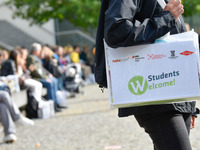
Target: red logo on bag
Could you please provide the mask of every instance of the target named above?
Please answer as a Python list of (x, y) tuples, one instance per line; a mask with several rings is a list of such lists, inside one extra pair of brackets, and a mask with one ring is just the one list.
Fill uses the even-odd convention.
[(189, 51), (185, 51), (179, 54), (183, 55), (188, 56), (194, 53), (194, 52)]
[(148, 54), (147, 57), (148, 55), (148, 60), (149, 60), (153, 59), (151, 60), (157, 59), (161, 59), (167, 56), (163, 54), (155, 54), (157, 55), (153, 54)]
[(113, 64), (114, 63), (122, 61), (119, 59), (115, 59), (117, 60), (113, 60)]

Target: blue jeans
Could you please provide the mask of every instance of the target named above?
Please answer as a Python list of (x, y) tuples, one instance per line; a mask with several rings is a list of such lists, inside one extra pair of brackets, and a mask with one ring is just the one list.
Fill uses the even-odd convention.
[(52, 81), (50, 82), (49, 82), (44, 79), (42, 79), (40, 80), (44, 88), (45, 86), (47, 89), (47, 97), (48, 101), (49, 99), (53, 100), (57, 105), (58, 103), (57, 97), (56, 93), (58, 89), (57, 80), (56, 78), (52, 77), (53, 78), (48, 78)]
[(152, 114), (140, 115), (135, 115), (135, 117), (138, 122), (140, 126), (144, 128), (146, 133), (148, 133), (152, 140), (154, 145), (154, 150), (192, 150), (189, 138), (190, 127), (191, 119), (191, 114), (189, 113), (181, 113), (177, 112), (173, 111), (175, 112), (169, 112), (161, 113), (155, 114), (157, 113)]
[(58, 86), (58, 90), (63, 90), (63, 77), (62, 76), (58, 78), (56, 78), (57, 80)]

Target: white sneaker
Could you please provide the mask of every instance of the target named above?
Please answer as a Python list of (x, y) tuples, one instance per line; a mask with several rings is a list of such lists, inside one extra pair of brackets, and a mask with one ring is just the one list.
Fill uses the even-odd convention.
[(23, 117), (21, 117), (15, 122), (17, 126), (33, 126), (34, 125), (34, 121), (31, 120), (27, 118), (22, 116)]
[(16, 141), (17, 140), (17, 136), (16, 138), (15, 134), (9, 134), (5, 136), (3, 140), (5, 143), (12, 143)]

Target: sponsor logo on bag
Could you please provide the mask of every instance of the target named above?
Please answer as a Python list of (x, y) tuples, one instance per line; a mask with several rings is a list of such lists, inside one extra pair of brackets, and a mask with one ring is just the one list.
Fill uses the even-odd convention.
[(145, 57), (141, 57), (138, 55), (134, 56), (131, 58), (135, 58), (135, 62), (139, 62), (141, 59), (145, 59)]
[(127, 61), (129, 60), (129, 56), (128, 58), (121, 59), (117, 59), (112, 61), (114, 63), (120, 62)]
[(194, 52), (189, 51), (185, 51), (179, 54), (183, 55), (188, 56), (193, 54)]
[(122, 61), (119, 59), (115, 59), (117, 60), (113, 60), (113, 64), (114, 63)]
[(151, 60), (157, 59), (161, 59), (167, 56), (163, 54), (155, 54), (157, 55), (153, 54), (148, 54), (147, 57), (148, 55), (148, 60), (149, 60), (153, 59)]
[(131, 93), (133, 93), (135, 95), (141, 95), (145, 93), (147, 91), (148, 87), (148, 81), (141, 76), (136, 76), (131, 79), (130, 80), (128, 84), (128, 87)]
[(176, 56), (175, 51), (176, 50), (171, 50), (170, 53), (171, 53), (171, 57), (169, 57), (167, 58), (174, 59), (178, 58), (178, 56)]
[[(143, 95), (148, 90), (155, 90), (159, 88), (163, 88), (176, 85), (175, 84), (175, 77), (178, 77), (179, 75), (179, 71), (172, 71), (174, 72), (166, 73), (163, 72), (163, 73), (159, 75), (148, 75), (148, 80), (144, 78), (146, 77), (140, 76), (135, 76), (129, 80), (128, 84), (128, 88), (131, 93), (135, 95)], [(158, 84), (157, 80), (160, 80), (165, 79), (168, 78), (174, 78), (174, 79), (170, 81), (160, 82)]]
[(139, 62), (141, 59), (145, 59), (145, 57), (141, 57), (138, 55), (134, 55), (136, 56), (132, 56), (127, 58), (118, 59), (112, 60), (113, 63), (117, 63), (130, 60), (133, 59), (135, 59), (135, 62)]

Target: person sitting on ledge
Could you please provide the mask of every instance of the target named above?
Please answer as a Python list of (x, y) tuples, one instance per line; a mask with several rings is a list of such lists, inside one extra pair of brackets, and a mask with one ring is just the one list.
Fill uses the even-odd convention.
[(5, 91), (0, 91), (0, 116), (2, 124), (4, 128), (4, 132), (5, 136), (4, 137), (3, 142), (8, 143), (12, 143), (16, 141), (17, 139), (16, 135), (15, 134), (16, 132), (15, 125), (20, 126), (33, 126), (35, 122), (23, 116), (16, 105), (12, 102), (10, 95)]

